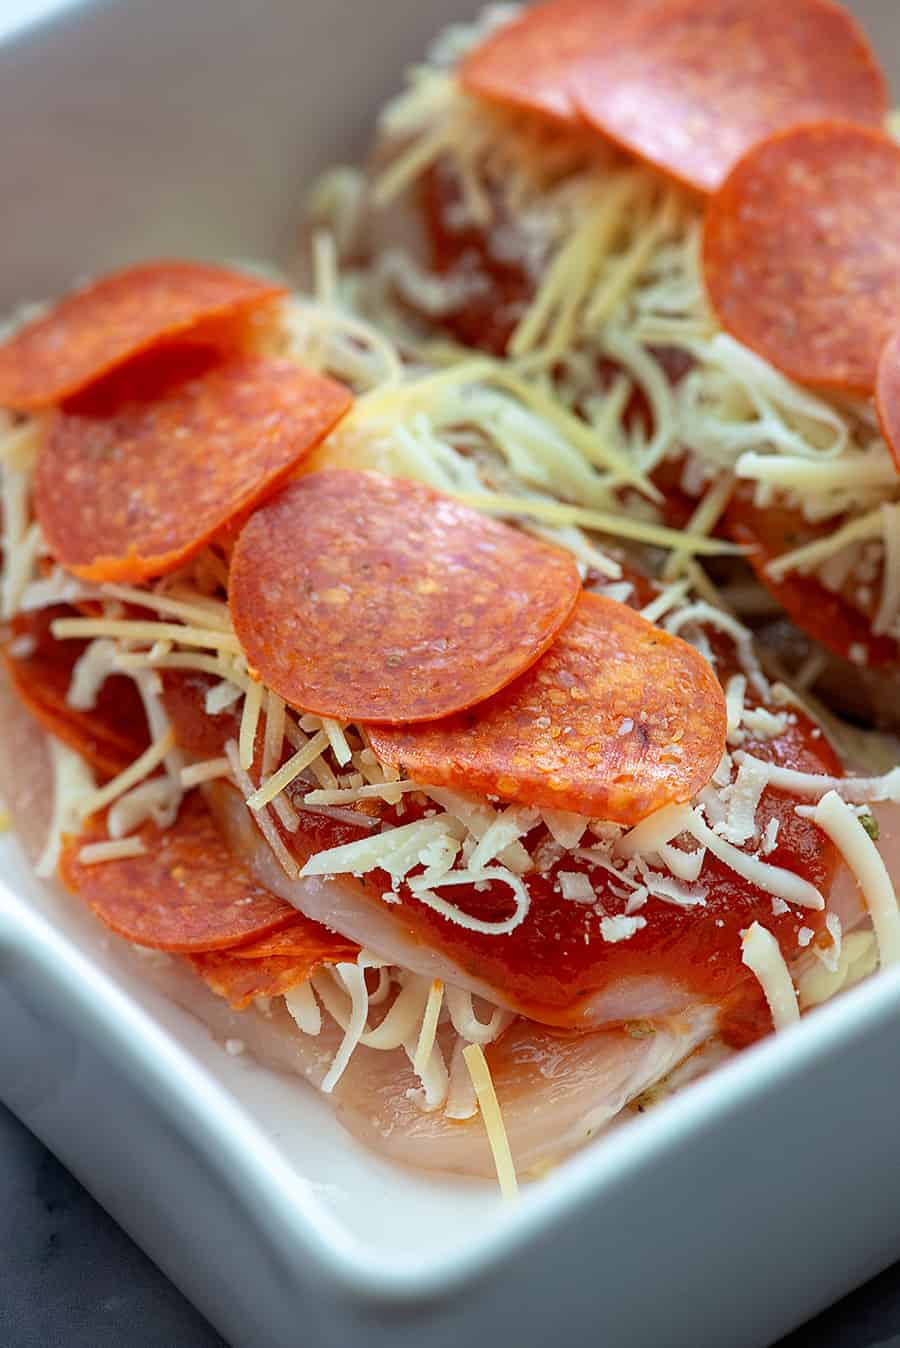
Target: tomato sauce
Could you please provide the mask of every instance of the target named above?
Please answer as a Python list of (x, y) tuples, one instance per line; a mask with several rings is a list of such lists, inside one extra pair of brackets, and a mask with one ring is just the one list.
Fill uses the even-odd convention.
[[(774, 933), (788, 959), (799, 952), (798, 931), (805, 926), (824, 940), (824, 913), (795, 907), (776, 915), (770, 894), (749, 884), (708, 853), (696, 885), (706, 890), (705, 903), (684, 907), (651, 897), (639, 911), (646, 924), (626, 940), (610, 942), (602, 936), (601, 919), (625, 913), (627, 885), (588, 860), (564, 852), (546, 870), (523, 877), (532, 902), (528, 916), (512, 933), (500, 936), (474, 932), (434, 912), (401, 884), (391, 916), (403, 922), (412, 938), (442, 952), (477, 979), (497, 987), (524, 1012), (538, 1019), (570, 1020), (572, 1007), (620, 979), (660, 977), (676, 982), (698, 998), (723, 1005), (733, 1038), (744, 1042), (762, 1032), (771, 1021), (755, 980), (741, 961), (741, 931), (757, 919)], [(770, 819), (779, 821), (776, 846), (763, 860), (801, 875), (827, 895), (837, 864), (837, 853), (813, 823), (794, 814), (795, 801), (781, 791), (766, 790), (756, 815), (761, 835)], [(841, 775), (841, 765), (817, 726), (798, 710), (782, 734), (770, 740), (746, 740), (744, 747), (756, 756), (802, 771)], [(370, 835), (372, 829), (301, 811), (301, 826), (294, 834), (281, 829), (283, 841), (300, 864), (317, 851)], [(470, 885), (445, 889), (443, 897), (470, 916), (499, 922), (512, 911), (512, 897), (507, 885), (494, 881), (480, 892)], [(563, 898), (558, 878), (561, 871), (587, 874), (596, 896), (590, 905)], [(424, 816), (427, 807), (406, 797), (402, 815), (385, 807), (382, 818), (400, 825)], [(392, 885), (387, 875), (377, 870), (366, 877), (366, 890), (378, 905)], [(524, 842), (532, 853), (550, 838), (541, 824)], [(182, 736), (186, 726), (184, 700), (176, 723)], [(221, 751), (221, 744), (205, 740), (205, 752)], [(197, 717), (204, 716), (199, 692), (195, 704)], [(585, 849), (597, 840), (587, 833)], [(170, 714), (175, 705), (167, 691)]]
[[(741, 958), (740, 932), (757, 919), (777, 937), (787, 958), (798, 949), (797, 931), (804, 925), (819, 934), (825, 913), (796, 908), (775, 916), (770, 894), (749, 884), (708, 853), (697, 884), (707, 891), (704, 904), (682, 907), (651, 897), (640, 911), (647, 924), (624, 941), (608, 942), (601, 933), (601, 919), (624, 914), (627, 900), (613, 891), (627, 888), (607, 872), (567, 853), (546, 872), (524, 877), (532, 901), (528, 918), (510, 934), (498, 937), (472, 932), (444, 918), (402, 890), (404, 913), (419, 939), (446, 952), (455, 962), (481, 980), (502, 988), (527, 1012), (531, 1007), (536, 1018), (572, 1005), (619, 979), (662, 975), (690, 989), (699, 998), (722, 1003), (749, 977)], [(837, 854), (813, 823), (794, 814), (795, 801), (779, 791), (766, 790), (756, 814), (761, 833), (771, 818), (779, 820), (777, 845), (763, 860), (802, 875), (826, 895), (837, 865)], [(801, 714), (779, 739), (746, 744), (748, 751), (788, 767), (840, 776), (840, 766), (823, 738), (815, 738), (813, 724)], [(455, 887), (444, 896), (470, 915), (497, 922), (512, 911), (508, 886), (493, 884), (481, 894), (471, 887)], [(588, 875), (596, 896), (594, 906), (563, 899), (558, 883), (559, 871), (578, 871)], [(525, 841), (530, 850), (541, 840), (537, 834)]]

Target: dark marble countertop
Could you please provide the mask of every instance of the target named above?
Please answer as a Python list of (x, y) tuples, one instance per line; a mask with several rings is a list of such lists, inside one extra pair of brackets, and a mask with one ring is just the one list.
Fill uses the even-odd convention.
[[(0, 1345), (4, 1348), (181, 1348), (228, 1348), (219, 1336), (45, 1148), (0, 1105)], [(778, 1348), (900, 1348), (900, 1268), (899, 1264), (781, 1342)], [(721, 1348), (725, 1345), (697, 1345), (701, 1348)]]

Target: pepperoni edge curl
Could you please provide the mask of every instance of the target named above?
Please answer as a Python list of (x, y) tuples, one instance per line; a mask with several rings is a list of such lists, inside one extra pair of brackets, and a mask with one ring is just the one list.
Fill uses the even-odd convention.
[(179, 261), (162, 261), (143, 264), (110, 274), (66, 296), (49, 310), (18, 330), (0, 346), (0, 406), (22, 411), (41, 410), (77, 393), (124, 362), (159, 343), (191, 333), (203, 324), (238, 318), (287, 294), (286, 287), (216, 266)]
[(258, 884), (246, 866), (231, 854), (200, 794), (194, 793), (185, 798), (175, 823), (166, 830), (148, 821), (136, 833), (146, 850), (138, 855), (87, 865), (78, 860), (82, 846), (107, 839), (104, 819), (90, 820), (78, 836), (66, 839), (60, 861), (60, 876), (67, 887), (79, 896), (108, 928), (134, 944), (175, 953), (197, 953), (223, 950), (260, 938), (295, 921), (296, 909)]

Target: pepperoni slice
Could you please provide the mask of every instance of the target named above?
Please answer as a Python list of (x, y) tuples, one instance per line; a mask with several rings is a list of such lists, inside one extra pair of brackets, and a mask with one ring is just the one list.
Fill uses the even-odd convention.
[[(879, 127), (888, 111), (885, 81), (870, 46), (853, 18), (828, 0), (721, 0), (660, 0), (614, 28), (605, 42), (587, 48), (571, 83), (574, 100), (588, 121), (616, 143), (700, 193), (716, 191), (740, 156), (760, 139), (798, 123), (833, 118)], [(783, 182), (770, 207), (771, 218), (780, 222), (787, 209)]]
[(101, 685), (94, 708), (80, 709), (72, 707), (67, 700), (73, 669), (88, 643), (79, 641), (58, 641), (51, 636), (51, 624), (57, 618), (71, 615), (73, 610), (64, 605), (18, 616), (13, 623), (14, 638), (28, 640), (27, 654), (12, 654), (18, 648), (11, 642), (2, 654), (13, 687), (19, 699), (47, 731), (74, 749), (104, 777), (115, 776), (144, 750), (149, 742), (145, 712), (133, 681), (122, 675), (112, 675)]
[(881, 430), (897, 467), (900, 472), (900, 333), (895, 333), (883, 348), (878, 364), (876, 386), (876, 403)]
[(270, 495), (331, 429), (350, 406), (350, 394), (343, 386), (285, 361), (250, 355), (221, 356), (210, 348), (163, 348), (128, 366), (66, 405), (53, 419), (35, 471), (35, 511), (50, 547), (59, 562), (80, 576), (94, 580), (138, 582), (175, 569), (236, 518)]
[(232, 556), (230, 604), (236, 632), (252, 670), (287, 701), (306, 710), (348, 721), (414, 722), (445, 716), (484, 700), (522, 673), (545, 651), (571, 613), (581, 586), (572, 557), (415, 482), (352, 470), (324, 470), (299, 479), (248, 521)]
[(329, 962), (355, 960), (360, 950), (358, 943), (333, 932), (298, 912), (295, 920), (287, 926), (249, 943), (235, 947), (228, 952), (230, 958), (237, 960), (254, 961), (266, 958), (290, 958), (295, 961), (305, 961), (309, 973), (313, 972), (316, 966), (324, 960), (327, 951)]
[(336, 936), (317, 924), (310, 922), (311, 936), (307, 952), (295, 955), (274, 955), (257, 958), (243, 958), (233, 951), (188, 956), (189, 963), (217, 995), (229, 1001), (235, 1010), (245, 1010), (256, 999), (282, 996), (294, 987), (307, 981), (316, 970), (324, 964), (355, 960), (359, 948)]
[(542, 807), (557, 808), (630, 825), (663, 806), (687, 801), (709, 780), (725, 748), (726, 713), (723, 693), (709, 664), (693, 647), (653, 626), (626, 606), (593, 594), (583, 594), (572, 619), (543, 658), (511, 687), (471, 712), (436, 724), (406, 728), (372, 728), (369, 735), (377, 756), (425, 783), (451, 786)]
[(78, 860), (83, 845), (107, 839), (106, 828), (101, 817), (88, 822), (80, 835), (67, 841), (60, 862), (60, 875), (67, 887), (84, 899), (97, 917), (116, 933), (135, 944), (182, 954), (222, 950), (259, 938), (296, 920), (296, 909), (258, 884), (246, 867), (231, 855), (201, 795), (195, 792), (186, 797), (174, 825), (164, 831), (149, 821), (137, 832), (147, 850), (139, 855), (87, 865)]
[(880, 353), (896, 326), (900, 302), (900, 146), (880, 132), (833, 122), (796, 128), (759, 144), (740, 162), (708, 206), (703, 240), (703, 263), (708, 294), (724, 328), (792, 378), (805, 383), (860, 393), (873, 392)]
[(180, 336), (208, 322), (232, 319), (287, 293), (283, 286), (216, 266), (174, 261), (142, 264), (107, 276), (67, 296), (46, 313), (18, 331), (0, 347), (0, 405), (19, 410), (36, 410), (62, 401), (132, 357), (162, 341)]
[(632, 0), (626, 5), (620, 0), (552, 0), (526, 9), (518, 19), (498, 29), (462, 59), (459, 69), (460, 84), (471, 93), (511, 107), (540, 113), (574, 125), (580, 120), (572, 95), (572, 76), (587, 53), (611, 51), (624, 18), (632, 19), (637, 13), (653, 8), (656, 0)]
[(896, 664), (900, 658), (900, 648), (893, 638), (872, 633), (872, 622), (879, 605), (880, 585), (870, 585), (867, 603), (861, 607), (858, 596), (860, 583), (849, 576), (840, 590), (830, 590), (816, 576), (790, 572), (776, 579), (768, 570), (768, 564), (786, 551), (827, 536), (834, 524), (810, 526), (799, 509), (773, 504), (758, 508), (752, 502), (752, 488), (738, 492), (725, 517), (728, 531), (734, 540), (748, 546), (747, 559), (760, 581), (779, 602), (796, 625), (834, 654), (870, 669)]

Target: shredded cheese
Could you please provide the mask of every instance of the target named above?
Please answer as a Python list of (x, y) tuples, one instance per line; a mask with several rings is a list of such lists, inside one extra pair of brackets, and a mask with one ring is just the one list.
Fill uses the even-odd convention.
[(43, 879), (54, 876), (58, 863), (64, 834), (77, 832), (82, 818), (82, 804), (93, 793), (95, 786), (93, 775), (89, 767), (81, 757), (54, 737), (49, 737), (48, 743), (53, 781), (53, 811), (44, 848), (35, 866), (36, 874)]
[(125, 769), (110, 781), (81, 800), (79, 810), (82, 820), (103, 809), (147, 777), (162, 764), (175, 743), (174, 732), (170, 727), (160, 738), (156, 740), (136, 759)]
[(139, 836), (84, 845), (79, 851), (78, 858), (81, 865), (93, 865), (112, 860), (125, 859), (145, 854), (147, 849)]
[(463, 1056), (470, 1075), (487, 1133), (497, 1173), (498, 1182), (504, 1199), (511, 1200), (518, 1196), (518, 1185), (511, 1153), (499, 1103), (483, 1049), (477, 1044), (470, 1044), (463, 1051)]
[[(296, 879), (300, 869), (284, 845), (276, 827), (268, 814), (267, 810), (264, 806), (254, 810), (254, 819), (279, 864), (289, 879)], [(247, 772), (241, 767), (237, 744), (232, 740), (225, 745), (232, 778), (240, 791), (248, 798), (253, 794), (253, 783)]]
[(222, 756), (205, 760), (180, 769), (180, 780), (182, 787), (186, 790), (192, 788), (209, 781), (228, 776), (230, 771), (230, 767), (227, 757)]
[(857, 881), (871, 917), (877, 940), (881, 967), (887, 967), (900, 962), (900, 913), (894, 888), (884, 862), (875, 844), (862, 826), (859, 819), (836, 791), (832, 790), (824, 795), (809, 816), (835, 843)]
[(697, 809), (690, 811), (690, 819), (686, 830), (715, 856), (737, 874), (759, 888), (789, 903), (817, 910), (824, 908), (824, 898), (813, 885), (792, 871), (763, 862), (759, 858), (743, 852), (713, 831), (700, 816)]
[(256, 811), (260, 810), (282, 792), (319, 758), (328, 746), (328, 737), (325, 730), (319, 731), (287, 760), (278, 771), (247, 797), (246, 802), (249, 808)]
[(431, 984), (412, 1063), (414, 1071), (422, 1078), (433, 1052), (445, 986), (440, 979), (434, 979)]
[(799, 1019), (800, 1013), (797, 995), (791, 976), (780, 947), (773, 934), (759, 923), (755, 921), (742, 935), (742, 961), (758, 979), (772, 1013), (773, 1023), (776, 1030), (782, 1030)]

